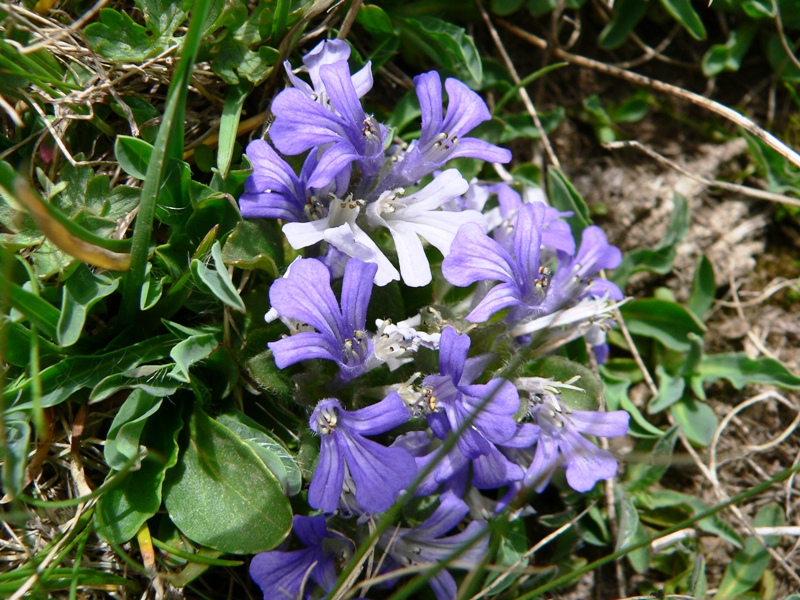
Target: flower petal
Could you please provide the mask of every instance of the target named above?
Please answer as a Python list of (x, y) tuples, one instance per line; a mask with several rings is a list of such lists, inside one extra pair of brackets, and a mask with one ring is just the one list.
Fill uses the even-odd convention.
[(345, 472), (345, 458), (340, 452), (335, 439), (335, 434), (321, 435), (320, 456), (308, 491), (308, 502), (312, 507), (328, 512), (334, 512), (338, 507), (343, 485)]

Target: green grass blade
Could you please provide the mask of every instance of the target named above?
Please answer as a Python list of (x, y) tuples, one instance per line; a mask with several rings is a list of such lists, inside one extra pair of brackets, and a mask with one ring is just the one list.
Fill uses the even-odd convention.
[(152, 231), (157, 197), (167, 171), (168, 158), (182, 160), (184, 140), (184, 117), (185, 103), (192, 70), (201, 39), (203, 25), (209, 9), (209, 0), (198, 0), (194, 5), (188, 32), (184, 39), (183, 55), (178, 65), (168, 96), (166, 106), (147, 171), (147, 177), (142, 188), (138, 213), (134, 230), (131, 263), (131, 267), (124, 283), (120, 318), (122, 322), (131, 322), (139, 307), (139, 300), (149, 253), (150, 238)]

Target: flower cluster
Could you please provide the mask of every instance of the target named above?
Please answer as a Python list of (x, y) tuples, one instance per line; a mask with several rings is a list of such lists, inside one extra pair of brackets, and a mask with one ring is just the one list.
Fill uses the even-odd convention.
[[(488, 529), (481, 517), (514, 504), (522, 491), (543, 491), (558, 468), (566, 469), (566, 483), (579, 493), (591, 490), (598, 481), (616, 476), (617, 459), (584, 436), (616, 437), (627, 434), (628, 413), (572, 410), (560, 398), (565, 384), (537, 377), (499, 376), (497, 355), (535, 348), (539, 356), (583, 335), (602, 363), (606, 355), (605, 332), (613, 323), (609, 311), (624, 297), (618, 288), (597, 275), (620, 264), (621, 254), (595, 225), (584, 229), (577, 243), (563, 213), (547, 205), (542, 194), (519, 195), (509, 184), (468, 183), (447, 161), (461, 157), (504, 163), (511, 159), (509, 151), (467, 135), (491, 115), (482, 99), (458, 80), (446, 79), (447, 109), (443, 110), (442, 81), (435, 71), (414, 78), (421, 111), (420, 138), (407, 143), (390, 139), (386, 127), (365, 111), (360, 100), (373, 86), (370, 64), (352, 74), (348, 64), (350, 49), (344, 41), (327, 40), (303, 58), (310, 84), (286, 67), (291, 85), (274, 99), (270, 141), (254, 140), (246, 150), (253, 169), (240, 201), (242, 216), (280, 219), (288, 244), (303, 253), (270, 288), (268, 320), (281, 319), (287, 334), (268, 344), (278, 368), (294, 368), (299, 386), (308, 382), (327, 360), (332, 375), (312, 388), (320, 391), (308, 423), (321, 445), (308, 490), (308, 504), (320, 514), (295, 518), (294, 533), (305, 549), (279, 549), (256, 556), (250, 572), (267, 597), (310, 597), (315, 589), (332, 590), (338, 561), (345, 560), (375, 514), (416, 496), (438, 496), (438, 509), (417, 524), (385, 531), (378, 540), (383, 575), (411, 566), (433, 568), (430, 584), (439, 600), (456, 597), (456, 581), (447, 569), (475, 567), (488, 550)], [(396, 281), (412, 289), (428, 285), (436, 274), (439, 284), (473, 288), (456, 307), (424, 309), (394, 324), (382, 314), (373, 328), (366, 319), (375, 287)], [(477, 354), (475, 332), (490, 319), (497, 338)], [(443, 256), (440, 272), (432, 267), (424, 242)], [(307, 153), (298, 174), (282, 157)], [(438, 370), (429, 357), (438, 352)]]

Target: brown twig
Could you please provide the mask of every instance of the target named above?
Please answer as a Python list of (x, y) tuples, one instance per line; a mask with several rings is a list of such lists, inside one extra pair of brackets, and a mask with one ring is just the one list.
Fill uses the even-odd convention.
[[(551, 162), (555, 167), (560, 168), (560, 163), (552, 147), (533, 103), (524, 86), (520, 86), (518, 92), (538, 131), (546, 151)], [(475, 0), (493, 40), (515, 84), (519, 85), (521, 80), (488, 14), (482, 4), (480, 0)]]
[[(774, 136), (743, 115), (728, 107), (690, 91), (652, 78), (556, 48), (552, 48), (552, 52), (560, 59), (578, 66), (595, 70), (627, 81), (636, 85), (646, 86), (659, 92), (665, 93), (688, 101), (700, 107), (715, 113), (727, 119), (762, 141), (795, 165), (800, 167), (800, 155)], [(499, 20), (501, 25), (522, 39), (541, 49), (545, 50), (551, 47), (547, 41), (505, 21)]]
[(602, 145), (606, 149), (637, 148), (649, 156), (686, 176), (707, 186), (721, 189), (763, 200), (791, 205), (800, 207), (800, 200), (786, 196), (750, 187), (717, 180), (712, 180), (690, 172), (671, 160), (636, 140), (608, 142)]

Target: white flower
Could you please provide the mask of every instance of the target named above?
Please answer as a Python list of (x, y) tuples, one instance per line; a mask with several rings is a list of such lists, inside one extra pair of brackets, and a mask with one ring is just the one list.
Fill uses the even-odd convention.
[(406, 197), (402, 188), (385, 192), (373, 203), (366, 207), (367, 222), (371, 228), (386, 227), (390, 231), (396, 247), (402, 279), (408, 286), (417, 287), (427, 285), (432, 279), (430, 267), (420, 237), (434, 246), (446, 257), (449, 253), (452, 242), (460, 226), (471, 222), (478, 223), (486, 232), (486, 221), (479, 212), (472, 210), (457, 212), (437, 210), (444, 204), (467, 191), (469, 184), (454, 168), (442, 173), (423, 189)]

